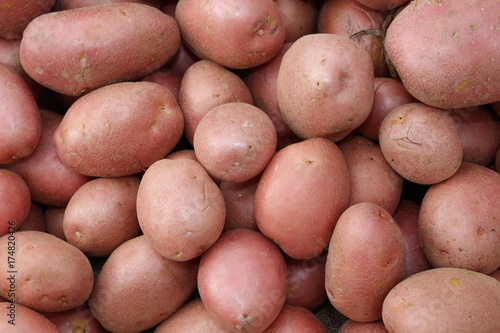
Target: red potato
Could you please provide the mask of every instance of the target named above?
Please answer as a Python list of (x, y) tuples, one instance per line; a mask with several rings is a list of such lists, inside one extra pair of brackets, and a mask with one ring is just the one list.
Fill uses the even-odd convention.
[(315, 33), (317, 20), (319, 13), (318, 5), (316, 0), (273, 0), (277, 7), (281, 17), (285, 30), (285, 42), (293, 42), (305, 35)]
[(139, 236), (124, 243), (113, 252), (104, 264), (97, 278), (92, 294), (88, 300), (88, 304), (93, 315), (107, 331), (125, 333), (140, 332), (155, 326), (170, 316), (185, 303), (195, 289), (198, 261), (194, 260), (182, 262), (172, 261), (167, 259), (154, 250), (145, 236)]
[(66, 207), (63, 220), (63, 230), (67, 242), (78, 248), (88, 256), (97, 257), (107, 257), (122, 243), (139, 235), (141, 230), (138, 222), (136, 204), (140, 180), (134, 176), (127, 177), (107, 178), (94, 179), (85, 184), (76, 191), (69, 201)]
[(40, 114), (42, 122), (42, 130), (40, 140), (34, 152), (29, 156), (11, 164), (5, 165), (5, 167), (19, 174), (26, 182), (30, 190), (31, 196), (33, 201), (46, 205), (65, 207), (77, 189), (93, 178), (81, 174), (72, 169), (61, 161), (57, 154), (55, 145), (53, 139), (55, 131), (63, 119), (63, 115), (47, 110), (40, 110)]
[(278, 316), (285, 302), (287, 285), (285, 261), (278, 247), (260, 233), (249, 229), (233, 229), (222, 234), (218, 241), (201, 256), (198, 274), (198, 288), (201, 299), (207, 309), (217, 321), (221, 327), (229, 332), (254, 333), (263, 332)]
[(107, 333), (99, 322), (93, 316), (87, 303), (81, 305), (72, 309), (60, 312), (40, 312), (56, 326), (57, 326), (62, 333)]
[(28, 332), (51, 333), (62, 333), (59, 329), (45, 317), (37, 312), (29, 308), (16, 303), (6, 302), (0, 302), (0, 316), (4, 319), (0, 321), (0, 332)]
[(149, 5), (154, 7), (159, 8), (163, 0), (56, 0), (56, 6), (57, 10), (67, 10), (84, 7), (113, 3), (128, 2), (139, 3)]
[(199, 123), (206, 113), (217, 106), (227, 103), (234, 102), (242, 102), (252, 104), (252, 97), (249, 90), (241, 78), (234, 73), (226, 69), (220, 65), (210, 60), (200, 60), (189, 67), (187, 71), (183, 75), (179, 91), (179, 105), (183, 113), (185, 121), (184, 130), (185, 135), (188, 141), (192, 144), (195, 131)]
[[(54, 236), (40, 231), (19, 231), (13, 234), (1, 236), (0, 242), (2, 265), (2, 277), (0, 283), (0, 295), (4, 297), (15, 298), (17, 304), (23, 305), (37, 311), (55, 312), (68, 310), (81, 305), (88, 299), (93, 287), (93, 273), (91, 265), (88, 259), (79, 249)], [(10, 273), (12, 266), (8, 266), (7, 255), (15, 257), (15, 263), (16, 273)], [(10, 284), (15, 283), (14, 291)]]
[(35, 18), (51, 11), (56, 1), (57, 0), (12, 0), (8, 1), (4, 1), (1, 5), (0, 18), (0, 37), (8, 39), (20, 39), (23, 37), (23, 33), (27, 25)]
[(317, 25), (319, 33), (328, 33), (340, 35), (350, 38), (357, 43), (368, 52), (373, 64), (375, 77), (381, 77), (388, 76), (389, 73), (385, 58), (382, 37), (371, 34), (363, 34), (352, 37), (356, 33), (367, 30), (381, 30), (386, 14), (386, 12), (373, 9), (366, 6), (359, 1), (355, 0), (330, 0), (325, 2), (320, 11)]
[(400, 228), (404, 238), (406, 251), (406, 260), (404, 277), (406, 278), (416, 273), (433, 268), (427, 259), (420, 244), (418, 223), (420, 210), (420, 205), (412, 201), (406, 199), (402, 199), (393, 215), (394, 219)]
[(371, 322), (363, 323), (354, 321), (349, 319), (339, 328), (338, 333), (387, 333), (389, 332), (386, 328), (382, 320)]
[(64, 228), (63, 226), (65, 207), (52, 207), (50, 206), (45, 208), (44, 214), (46, 223), (47, 233), (51, 234), (65, 241), (67, 240), (64, 234)]
[(224, 181), (220, 182), (219, 187), (224, 199), (226, 210), (226, 215), (224, 229), (225, 231), (238, 228), (246, 228), (254, 230), (258, 230), (254, 214), (254, 201), (255, 193), (260, 177), (256, 177), (245, 182), (235, 183)]
[(370, 8), (377, 10), (385, 11), (395, 9), (403, 5), (409, 1), (407, 0), (356, 0), (360, 3)]
[(360, 203), (349, 207), (344, 211), (338, 221), (331, 238), (327, 258), (325, 284), (329, 300), (338, 311), (350, 319), (361, 322), (368, 322), (378, 320), (382, 317), (382, 306), (384, 299), (391, 289), (403, 279), (405, 260), (405, 246), (403, 236), (398, 226), (390, 214), (382, 208), (372, 203)]
[(495, 271), (489, 274), (489, 276), (493, 277), (494, 278), (500, 282), (500, 268)]
[(41, 133), (41, 122), (39, 110), (35, 100), (27, 85), (17, 73), (6, 67), (0, 64), (0, 100), (2, 100), (2, 104), (0, 108), (0, 116), (3, 124), (2, 131), (2, 135), (0, 139), (0, 164), (12, 163), (30, 155), (35, 149), (39, 141)]
[(425, 185), (434, 184), (446, 180), (456, 172), (462, 163), (463, 151), (459, 133), (455, 122), (450, 114), (443, 110), (420, 103), (410, 103), (394, 108), (383, 120), (380, 126), (379, 143), (383, 155), (392, 168), (404, 178), (412, 182)]
[(476, 164), (464, 162), (456, 174), (444, 182), (433, 185), (428, 189), (423, 198), (418, 222), (419, 230), (419, 237), (425, 256), (434, 267), (458, 267), (489, 274), (500, 267), (500, 191), (500, 174), (485, 167)]
[(378, 144), (362, 136), (356, 135), (350, 135), (337, 145), (342, 152), (346, 161), (349, 170), (350, 190), (349, 206), (362, 202), (370, 202), (378, 205), (386, 210), (392, 215), (395, 211), (400, 201), (403, 188), (403, 178), (398, 174), (394, 170), (385, 159)]
[(31, 204), (31, 197), (29, 189), (25, 182), (17, 173), (4, 169), (0, 169), (0, 236), (5, 235), (9, 232), (15, 232), (20, 228), (29, 216)]
[(81, 174), (96, 177), (115, 177), (132, 175), (142, 171), (169, 153), (181, 139), (184, 122), (182, 113), (172, 93), (166, 88), (158, 84), (150, 82), (124, 82), (106, 86), (93, 91), (86, 95), (79, 98), (69, 109), (54, 134), (54, 141), (57, 153), (62, 162)]
[(183, 76), (189, 67), (201, 59), (193, 53), (186, 44), (182, 38), (180, 44), (180, 45), (178, 50), (167, 63), (165, 67), (171, 70), (181, 76)]
[(325, 137), (333, 141), (338, 141), (346, 136), (367, 118), (372, 107), (374, 93), (373, 82), (374, 78), (373, 67), (368, 53), (355, 42), (344, 36), (322, 33), (300, 37), (289, 49), (283, 57), (277, 80), (277, 95), (282, 117), (295, 134), (301, 138)]
[(244, 0), (237, 0), (229, 2), (224, 0), (209, 1), (187, 0), (179, 0), (176, 7), (175, 16), (180, 28), (183, 38), (198, 57), (214, 61), (222, 66), (233, 69), (242, 69), (254, 67), (266, 62), (275, 56), (279, 51), (285, 39), (285, 30), (280, 13), (274, 2), (267, 0), (255, 0), (251, 2)]
[(384, 117), (393, 109), (398, 106), (405, 104), (418, 102), (406, 89), (400, 81), (392, 78), (382, 77), (375, 77), (374, 82), (374, 97), (372, 109), (368, 117), (361, 125), (356, 128), (356, 132), (372, 140), (378, 141), (380, 125)]
[(422, 103), (438, 108), (462, 108), (487, 104), (500, 100), (500, 65), (498, 61), (498, 44), (490, 42), (497, 39), (498, 13), (498, 4), (496, 0), (455, 1), (447, 0), (434, 0), (430, 1), (413, 1), (401, 11), (389, 25), (384, 44), (386, 52), (407, 90)]
[(320, 333), (328, 333), (325, 327), (321, 322), (311, 311), (305, 308), (288, 305), (284, 305), (284, 306), (277, 318), (263, 333), (280, 333), (297, 332)]
[(147, 169), (141, 181), (137, 197), (137, 214), (141, 229), (153, 247), (163, 256), (171, 260), (183, 261), (190, 260), (200, 255), (216, 242), (223, 230), (225, 218), (225, 209), (224, 200), (220, 190), (210, 177), (204, 168), (197, 162), (187, 159), (165, 159), (156, 162)]
[(342, 213), (347, 207), (350, 193), (349, 180), (349, 174), (345, 160), (340, 150), (335, 143), (323, 138), (314, 138), (289, 145), (276, 153), (271, 160), (262, 175), (255, 194), (254, 205), (254, 212), (258, 227), (261, 232), (276, 243), (289, 256), (296, 259), (305, 259), (317, 257), (326, 249), (337, 220)]
[[(122, 81), (128, 81), (140, 78), (164, 65), (178, 51), (180, 40), (180, 32), (174, 19), (151, 6), (137, 3), (115, 3), (54, 12), (43, 15), (30, 22), (24, 33), (20, 50), (20, 60), (25, 71), (36, 81), (52, 90), (68, 95), (78, 96), (100, 87)], [(55, 57), (59, 61), (52, 61)]]
[(263, 111), (252, 105), (240, 102), (233, 102), (220, 105), (212, 109), (202, 118), (197, 127), (193, 139), (193, 145), (198, 161), (212, 176), (222, 181), (237, 182), (244, 182), (256, 177), (262, 172), (273, 156), (276, 150), (277, 140), (276, 131), (271, 119)]
[(165, 67), (163, 67), (147, 75), (140, 80), (143, 81), (153, 82), (159, 84), (165, 87), (173, 94), (177, 101), (179, 101), (179, 92), (182, 79), (182, 76), (169, 69)]
[(46, 226), (44, 212), (44, 208), (39, 204), (35, 202), (31, 202), (30, 211), (28, 216), (21, 226), (16, 230), (18, 231), (29, 230), (45, 232), (47, 231)]
[(496, 152), (500, 147), (500, 120), (490, 109), (485, 106), (479, 106), (470, 108), (454, 109), (447, 110), (452, 116), (457, 124), (457, 128), (459, 133), (463, 148), (463, 161), (479, 164), (485, 166), (494, 161)]

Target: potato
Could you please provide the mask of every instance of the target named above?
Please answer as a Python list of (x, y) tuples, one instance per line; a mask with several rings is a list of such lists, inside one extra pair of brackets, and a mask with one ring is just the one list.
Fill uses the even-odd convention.
[(354, 321), (349, 319), (339, 328), (338, 333), (387, 333), (388, 331), (385, 326), (382, 320), (364, 323)]
[(72, 309), (60, 312), (40, 312), (64, 333), (107, 333), (99, 322), (93, 316), (87, 303), (81, 305)]
[(318, 318), (309, 310), (305, 308), (288, 305), (284, 305), (282, 310), (274, 322), (263, 333), (279, 333), (298, 332), (321, 333), (327, 333), (326, 329)]
[(30, 190), (31, 196), (33, 201), (46, 205), (63, 207), (67, 205), (70, 199), (76, 191), (80, 187), (93, 178), (81, 174), (64, 164), (58, 157), (53, 139), (56, 130), (64, 117), (60, 114), (42, 109), (40, 112), (42, 123), (42, 132), (37, 146), (31, 155), (16, 162), (5, 165), (6, 168), (19, 174), (26, 182)]
[(254, 214), (254, 201), (255, 193), (260, 177), (256, 177), (245, 182), (235, 183), (224, 181), (220, 182), (219, 187), (224, 199), (226, 210), (226, 215), (224, 229), (225, 231), (237, 228), (246, 228), (254, 230), (258, 230)]
[(126, 2), (130, 2), (146, 4), (154, 7), (159, 8), (162, 1), (160, 0), (56, 0), (57, 10), (66, 10), (97, 5), (112, 3)]
[(30, 230), (37, 231), (46, 232), (46, 226), (44, 214), (44, 207), (36, 202), (31, 202), (29, 214), (27, 218), (17, 230), (17, 231)]
[(24, 223), (29, 216), (31, 204), (31, 197), (29, 188), (25, 182), (17, 173), (4, 169), (0, 169), (0, 236), (5, 235), (9, 232), (17, 231)]
[(140, 79), (140, 81), (145, 81), (157, 83), (167, 88), (174, 96), (177, 102), (179, 99), (179, 93), (182, 77), (178, 74), (168, 68), (162, 67)]
[(210, 177), (204, 168), (197, 162), (187, 159), (179, 159), (175, 160), (165, 159), (157, 162), (147, 169), (140, 183), (137, 198), (137, 213), (140, 226), (144, 234), (155, 250), (168, 259), (182, 261), (190, 260), (200, 255), (216, 242), (224, 227), (225, 215), (225, 209), (224, 200), (220, 190)]
[(35, 310), (50, 312), (64, 311), (81, 305), (88, 299), (93, 287), (93, 273), (91, 265), (88, 259), (80, 250), (52, 235), (37, 231), (20, 231), (0, 237), (2, 276), (0, 283), (0, 295), (10, 299), (14, 298), (17, 304), (23, 305)]
[(427, 191), (422, 201), (418, 223), (419, 227), (419, 237), (425, 255), (434, 267), (455, 267), (468, 269), (488, 274), (500, 267), (500, 191), (500, 174), (480, 165), (464, 162), (455, 175), (444, 182), (433, 185)]
[(0, 108), (0, 117), (3, 123), (2, 134), (0, 138), (0, 164), (12, 163), (18, 160), (28, 156), (34, 151), (39, 141), (41, 133), (41, 120), (39, 110), (35, 100), (28, 87), (21, 77), (12, 70), (0, 64), (0, 100), (2, 100), (2, 104)]
[(222, 234), (216, 243), (201, 256), (198, 274), (198, 288), (201, 299), (208, 310), (221, 326), (229, 332), (254, 333), (263, 332), (278, 316), (285, 302), (287, 285), (286, 278), (286, 267), (284, 259), (278, 247), (260, 233), (249, 229), (233, 229)]
[(363, 4), (368, 7), (371, 8), (384, 11), (394, 9), (405, 4), (409, 0), (358, 0), (359, 3)]
[(71, 198), (66, 207), (63, 222), (63, 230), (67, 242), (78, 248), (88, 256), (99, 257), (108, 256), (122, 243), (139, 235), (141, 230), (138, 221), (136, 207), (137, 194), (140, 181), (137, 177), (130, 176), (128, 177), (106, 178), (95, 179), (81, 186)]
[(78, 96), (102, 86), (117, 82), (138, 79), (164, 65), (178, 51), (180, 40), (180, 32), (174, 19), (151, 6), (137, 3), (115, 3), (60, 11), (42, 15), (31, 21), (24, 32), (20, 50), (21, 63), (26, 72), (36, 81), (52, 90), (68, 95)]
[(206, 113), (217, 106), (227, 103), (234, 102), (244, 102), (252, 105), (252, 97), (248, 88), (239, 76), (214, 62), (209, 60), (200, 60), (189, 67), (183, 75), (179, 91), (179, 105), (183, 113), (185, 121), (184, 129), (184, 133), (188, 141), (192, 144), (195, 131), (199, 123)]
[(301, 1), (291, 0), (274, 0), (280, 14), (285, 30), (285, 42), (293, 42), (302, 36), (316, 32), (317, 19), (319, 14), (318, 5), (316, 0), (305, 0)]
[(162, 158), (170, 152), (180, 140), (184, 123), (182, 113), (174, 97), (169, 90), (158, 84), (150, 82), (122, 82), (100, 88), (78, 99), (69, 109), (54, 134), (54, 141), (57, 153), (61, 161), (79, 173), (95, 177), (115, 177), (132, 175), (142, 171), (156, 161)]
[(391, 289), (403, 279), (405, 260), (405, 248), (403, 236), (398, 226), (390, 214), (382, 208), (372, 203), (358, 203), (345, 210), (340, 217), (334, 230), (330, 241), (326, 264), (326, 271), (325, 284), (328, 297), (334, 308), (350, 319), (360, 322), (368, 322), (377, 320), (382, 317), (382, 306), (384, 299)]
[(339, 143), (338, 146), (345, 158), (349, 170), (350, 190), (349, 206), (361, 202), (370, 202), (378, 205), (386, 210), (391, 214), (395, 211), (400, 200), (403, 188), (403, 178), (398, 174), (394, 170), (385, 159), (378, 144), (364, 137), (357, 135), (350, 135)]
[(323, 137), (336, 141), (343, 138), (363, 122), (367, 118), (372, 107), (374, 93), (373, 82), (374, 78), (373, 67), (368, 53), (355, 42), (344, 36), (324, 33), (318, 33), (304, 36), (297, 40), (288, 50), (283, 57), (277, 79), (277, 95), (280, 108), (283, 118), (293, 132), (302, 139), (317, 137)]
[(193, 139), (193, 145), (198, 161), (212, 176), (222, 181), (237, 182), (244, 182), (256, 177), (262, 172), (273, 156), (276, 150), (277, 136), (275, 128), (270, 118), (263, 111), (252, 105), (240, 102), (233, 102), (220, 105), (212, 109), (202, 118), (197, 127)]
[(500, 328), (500, 306), (500, 283), (493, 278), (486, 275), (468, 270), (456, 268), (436, 268), (418, 273), (404, 280), (390, 291), (383, 304), (383, 319), (388, 331), (392, 333), (399, 332), (435, 332), (437, 331), (462, 333), (469, 332), (498, 332)]
[[(174, 55), (167, 63), (165, 67), (171, 70), (181, 76), (183, 76), (189, 67), (201, 59), (193, 53), (186, 44), (186, 42), (181, 37), (180, 45), (178, 51)], [(175, 7), (177, 3), (177, 0), (175, 0)]]
[(430, 1), (413, 1), (400, 12), (390, 24), (386, 34), (385, 49), (407, 90), (422, 103), (438, 108), (461, 108), (488, 104), (500, 100), (500, 65), (498, 61), (498, 45), (490, 42), (497, 38), (498, 17), (497, 0), (456, 1), (446, 0), (432, 0)]
[(57, 0), (11, 0), (9, 1), (5, 1), (1, 4), (0, 19), (0, 37), (8, 39), (21, 39), (23, 36), (23, 32), (28, 24), (37, 17), (46, 13), (50, 12), (56, 1)]
[(260, 231), (275, 242), (289, 256), (296, 259), (305, 259), (318, 257), (326, 248), (338, 218), (347, 207), (350, 193), (349, 180), (349, 174), (345, 160), (340, 150), (335, 143), (323, 138), (314, 138), (289, 145), (276, 153), (264, 171), (257, 187), (254, 200), (254, 212), (257, 225)]
[(88, 301), (89, 306), (93, 315), (107, 331), (124, 333), (131, 332), (140, 332), (156, 325), (163, 321), (175, 312), (189, 297), (194, 292), (196, 285), (196, 275), (198, 264), (197, 260), (181, 262), (172, 261), (167, 259), (154, 250), (146, 236), (139, 236), (120, 245), (110, 256), (104, 264), (95, 284), (94, 290)]
[(66, 208), (64, 207), (52, 207), (50, 206), (45, 208), (44, 214), (46, 222), (47, 233), (51, 234), (65, 241), (67, 240), (64, 234), (64, 226), (63, 228), (64, 215)]
[(382, 153), (390, 166), (405, 179), (415, 183), (427, 185), (437, 183), (445, 180), (453, 175), (461, 165), (463, 154), (462, 145), (456, 124), (451, 115), (443, 110), (431, 107), (421, 103), (410, 103), (394, 108), (383, 120), (380, 126), (379, 142)]
[(175, 16), (180, 28), (183, 39), (199, 58), (211, 60), (225, 67), (233, 69), (242, 69), (254, 67), (266, 62), (276, 55), (284, 42), (285, 36), (285, 28), (281, 19), (280, 13), (274, 3), (268, 0), (255, 0), (251, 2), (244, 0), (234, 0), (230, 2), (219, 0), (205, 2), (196, 0), (179, 0), (176, 7)]
[(16, 303), (6, 302), (0, 302), (0, 314), (2, 318), (0, 322), (0, 332), (28, 332), (51, 333), (61, 333), (61, 331), (45, 317), (39, 313), (29, 308)]

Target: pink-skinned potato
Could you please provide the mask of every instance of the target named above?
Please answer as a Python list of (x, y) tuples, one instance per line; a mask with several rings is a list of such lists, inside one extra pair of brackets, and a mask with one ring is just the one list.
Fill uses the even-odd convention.
[(127, 2), (140, 3), (152, 6), (156, 8), (160, 7), (162, 0), (57, 0), (57, 10), (66, 10), (97, 5), (112, 3)]
[(22, 305), (8, 301), (0, 302), (0, 316), (4, 319), (0, 321), (0, 332), (28, 332), (51, 333), (61, 333), (57, 326), (56, 326), (41, 314), (34, 310)]
[(254, 201), (254, 213), (258, 228), (265, 235), (272, 240), (289, 256), (295, 259), (304, 259), (313, 258), (321, 254), (327, 247), (332, 233), (338, 218), (347, 207), (350, 193), (348, 168), (344, 157), (336, 144), (327, 139), (321, 138), (313, 138), (289, 145), (276, 153), (267, 166), (262, 175), (256, 190)]
[(280, 333), (297, 332), (320, 333), (328, 333), (325, 327), (322, 323), (311, 310), (301, 307), (289, 305), (285, 304), (277, 318), (263, 333)]
[(389, 333), (385, 326), (382, 320), (372, 321), (374, 322), (359, 322), (349, 319), (339, 328), (338, 333)]
[(181, 138), (184, 122), (182, 113), (172, 93), (166, 88), (158, 84), (150, 82), (122, 82), (99, 88), (80, 98), (69, 108), (54, 134), (54, 140), (57, 154), (62, 162), (79, 173), (94, 177), (115, 177), (132, 175), (144, 170), (152, 164), (166, 155), (172, 150)]
[(8, 39), (21, 39), (26, 26), (34, 19), (39, 16), (47, 13), (51, 11), (56, 1), (57, 0), (12, 0), (8, 1), (4, 1), (1, 5), (0, 18), (0, 37)]
[(401, 6), (405, 4), (409, 0), (356, 0), (360, 3), (370, 8), (383, 11), (391, 10)]
[(285, 30), (285, 43), (292, 42), (305, 35), (316, 32), (316, 26), (319, 13), (318, 5), (316, 0), (305, 0), (301, 1), (291, 0), (272, 0), (277, 5)]
[(39, 312), (43, 315), (55, 325), (64, 333), (107, 333), (99, 322), (93, 316), (87, 303), (85, 303), (77, 307), (65, 311), (57, 312)]
[(44, 211), (44, 215), (46, 223), (47, 233), (51, 234), (65, 241), (66, 239), (64, 232), (64, 227), (63, 227), (65, 207), (59, 207), (47, 206)]
[(25, 71), (36, 81), (52, 90), (68, 95), (78, 96), (102, 86), (118, 82), (137, 79), (161, 67), (177, 52), (180, 42), (180, 33), (177, 24), (173, 18), (164, 14), (158, 9), (147, 4), (128, 3), (116, 3), (52, 12), (38, 17), (29, 23), (24, 33), (20, 50), (20, 60)]
[[(18, 231), (13, 235), (5, 235), (0, 238), (0, 252), (3, 266), (0, 284), (0, 294), (4, 297), (15, 298), (17, 303), (38, 311), (54, 312), (67, 310), (81, 305), (88, 299), (93, 287), (93, 270), (88, 258), (79, 249), (60, 239), (44, 232), (34, 231)], [(14, 295), (9, 295), (13, 281), (8, 264), (7, 256), (13, 254), (8, 251), (15, 251), (15, 266), (17, 270), (14, 279), (15, 286)]]
[(5, 235), (9, 232), (15, 232), (22, 227), (30, 212), (31, 202), (31, 195), (28, 186), (21, 176), (14, 172), (6, 169), (0, 169), (0, 236)]
[(445, 0), (434, 0), (430, 1), (413, 1), (400, 12), (390, 24), (385, 37), (385, 50), (407, 90), (422, 103), (439, 108), (461, 108), (488, 104), (500, 100), (500, 65), (498, 58), (497, 28), (498, 24), (498, 2), (493, 0), (458, 1)]
[(260, 177), (256, 177), (244, 182), (238, 183), (223, 181), (220, 182), (219, 187), (224, 199), (226, 210), (226, 215), (224, 229), (225, 231), (237, 228), (246, 228), (254, 230), (258, 230), (254, 214), (254, 203), (255, 193)]

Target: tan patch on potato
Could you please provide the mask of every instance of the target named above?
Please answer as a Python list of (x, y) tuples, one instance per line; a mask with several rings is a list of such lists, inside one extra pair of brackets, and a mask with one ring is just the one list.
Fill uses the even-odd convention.
[(463, 91), (469, 88), (470, 88), (472, 79), (468, 78), (460, 81), (456, 84), (456, 90), (461, 91)]
[(453, 286), (458, 286), (462, 283), (460, 283), (460, 279), (458, 278), (451, 278), (450, 280), (450, 284)]

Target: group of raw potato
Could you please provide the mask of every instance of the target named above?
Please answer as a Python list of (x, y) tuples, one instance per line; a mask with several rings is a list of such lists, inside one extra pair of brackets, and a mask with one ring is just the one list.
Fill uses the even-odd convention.
[(0, 332), (6, 332), (268, 332), (327, 332), (327, 320), (321, 320), (316, 311), (330, 304), (345, 319), (340, 332), (500, 332), (500, 42), (500, 8), (496, 0), (210, 0), (142, 0), (126, 2), (115, 0), (0, 0)]

